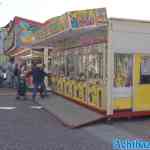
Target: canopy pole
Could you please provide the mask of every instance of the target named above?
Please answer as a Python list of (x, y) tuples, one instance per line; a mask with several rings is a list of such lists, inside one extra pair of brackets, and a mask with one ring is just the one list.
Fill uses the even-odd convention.
[(113, 79), (114, 74), (113, 72), (114, 68), (113, 70), (114, 66), (114, 57), (112, 49), (112, 23), (110, 20), (108, 24), (108, 28), (107, 33), (108, 31), (107, 40), (108, 38), (107, 42), (107, 46), (108, 44), (107, 49), (107, 115), (109, 116), (113, 115), (113, 110), (112, 95)]
[[(44, 50), (44, 59), (43, 57), (45, 68), (44, 66), (44, 71), (48, 73), (48, 51), (49, 51), (48, 47), (45, 47)], [(48, 78), (46, 78), (45, 82), (47, 89), (48, 87)]]
[(44, 69), (47, 73), (48, 71), (48, 48), (46, 48), (48, 47), (44, 48), (44, 62), (45, 68)]

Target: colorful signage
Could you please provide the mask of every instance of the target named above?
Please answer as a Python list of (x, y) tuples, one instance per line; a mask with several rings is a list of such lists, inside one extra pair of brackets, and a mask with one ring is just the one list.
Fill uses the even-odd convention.
[(59, 16), (51, 19), (46, 23), (46, 29), (49, 29), (47, 30), (51, 33), (49, 34), (54, 34), (58, 32), (61, 32), (68, 28), (68, 23), (67, 16), (65, 15), (61, 15), (63, 16)]
[[(93, 9), (87, 10), (75, 11), (69, 12), (61, 16), (60, 16), (50, 19), (44, 23), (40, 30), (34, 33), (35, 43), (47, 39), (51, 37), (51, 35), (55, 35), (56, 33), (60, 33), (66, 30), (67, 29), (77, 29), (83, 27), (87, 27), (106, 23), (107, 19), (106, 13), (106, 9), (104, 8), (102, 8), (98, 9)], [(84, 38), (84, 39), (82, 38), (78, 40), (79, 41), (74, 43), (81, 45), (87, 45), (87, 43), (92, 44), (92, 43), (96, 43), (100, 41), (104, 41), (105, 39), (102, 37), (93, 37), (89, 39), (88, 37)], [(75, 42), (74, 41), (71, 40), (71, 44)]]
[(69, 13), (71, 23), (71, 27), (73, 28), (77, 28), (86, 26), (95, 25), (106, 22), (107, 17), (106, 16), (106, 9), (102, 8), (100, 9), (93, 9), (89, 10), (75, 11)]
[(66, 14), (61, 16), (60, 16), (50, 19), (46, 22), (45, 23), (41, 29), (37, 32), (34, 34), (36, 40), (46, 39), (45, 38), (52, 35), (56, 33), (62, 32), (67, 29), (69, 25), (68, 22), (67, 16)]
[(29, 21), (24, 19), (16, 18), (15, 20), (16, 38), (16, 47), (18, 48), (26, 46), (30, 46), (33, 42), (34, 41), (33, 34), (35, 32), (39, 30), (40, 28), (40, 24)]

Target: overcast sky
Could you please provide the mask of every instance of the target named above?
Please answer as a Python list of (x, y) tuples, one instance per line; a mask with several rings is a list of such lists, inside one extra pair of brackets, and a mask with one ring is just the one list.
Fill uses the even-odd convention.
[(55, 16), (60, 15), (68, 11), (75, 10), (86, 9), (95, 8), (106, 7), (107, 11), (108, 17), (131, 18), (135, 19), (150, 20), (150, 0), (0, 0), (0, 27), (6, 25), (10, 20), (14, 18), (14, 16), (18, 16), (34, 20), (36, 21), (43, 22), (48, 19)]

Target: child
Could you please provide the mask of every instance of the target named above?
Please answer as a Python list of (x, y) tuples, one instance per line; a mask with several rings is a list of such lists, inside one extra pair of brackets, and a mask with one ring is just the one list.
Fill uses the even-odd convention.
[(21, 95), (25, 101), (26, 99), (27, 85), (26, 86), (25, 75), (23, 74), (21, 74), (18, 80), (17, 93), (17, 95), (16, 99), (20, 99)]

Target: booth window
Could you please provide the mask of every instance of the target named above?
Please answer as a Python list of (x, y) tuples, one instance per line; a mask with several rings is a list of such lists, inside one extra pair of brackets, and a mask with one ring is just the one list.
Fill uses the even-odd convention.
[(142, 59), (140, 66), (140, 83), (143, 84), (150, 84), (150, 56), (143, 56)]
[(57, 56), (53, 56), (52, 63), (52, 72), (56, 75), (60, 74), (59, 73), (59, 57)]
[(58, 74), (58, 60), (57, 56), (54, 56), (53, 59), (53, 69), (52, 70), (54, 71), (51, 71), (55, 74)]
[(133, 56), (130, 54), (115, 54), (114, 57), (114, 87), (128, 87), (132, 86), (132, 78), (133, 62)]
[(81, 80), (86, 80), (87, 78), (87, 70), (86, 72), (87, 68), (86, 66), (87, 60), (87, 55), (84, 55), (82, 54), (78, 56), (78, 75)]
[(50, 56), (48, 59), (48, 70), (51, 71), (52, 69), (52, 58)]
[(95, 54), (89, 54), (88, 59), (88, 67), (87, 65), (88, 77), (90, 79), (103, 79), (103, 57), (102, 53), (99, 53)]
[(65, 66), (64, 59), (64, 55), (60, 55), (59, 58), (59, 62), (58, 65), (59, 63), (58, 69), (59, 67), (59, 75), (65, 75)]
[(68, 54), (66, 58), (67, 70), (67, 76), (73, 79), (73, 77), (74, 79), (76, 75), (75, 68), (75, 63), (74, 65), (75, 61), (75, 56), (72, 54)]

